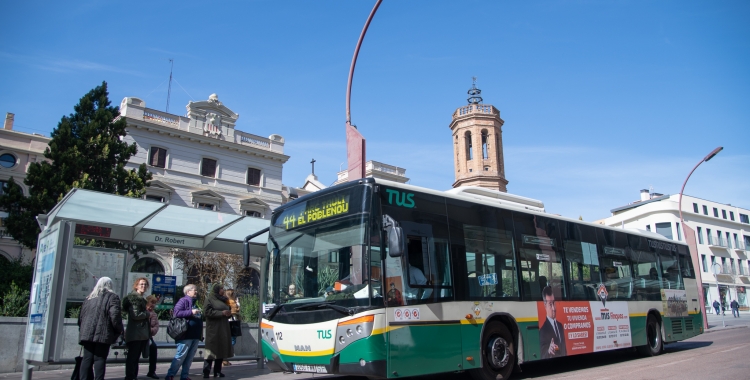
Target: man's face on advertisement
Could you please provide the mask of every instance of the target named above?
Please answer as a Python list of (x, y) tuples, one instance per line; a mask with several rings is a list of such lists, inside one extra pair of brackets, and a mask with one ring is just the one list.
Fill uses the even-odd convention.
[(556, 315), (556, 308), (554, 295), (547, 295), (545, 296), (544, 297), (544, 302), (546, 314), (548, 318), (555, 319)]

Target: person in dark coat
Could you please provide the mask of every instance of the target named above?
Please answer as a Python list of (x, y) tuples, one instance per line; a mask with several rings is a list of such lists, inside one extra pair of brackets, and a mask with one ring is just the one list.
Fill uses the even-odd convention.
[(716, 299), (712, 304), (716, 312), (716, 315), (719, 315), (720, 313), (719, 308), (720, 310), (720, 305), (718, 301)]
[(79, 332), (79, 344), (83, 346), (83, 354), (80, 371), (80, 380), (90, 380), (91, 372), (93, 367), (96, 380), (103, 380), (105, 376), (106, 362), (110, 347), (123, 332), (123, 328), (120, 305), (120, 299), (113, 291), (113, 284), (111, 279), (107, 277), (101, 277), (82, 305), (78, 320)]
[(736, 299), (731, 301), (730, 306), (732, 311), (733, 317), (739, 318), (739, 304)]
[(228, 299), (225, 295), (224, 289), (221, 284), (214, 285), (212, 293), (206, 299), (203, 312), (206, 319), (205, 359), (203, 369), (203, 378), (208, 378), (213, 364), (215, 377), (226, 377), (221, 371), (223, 359), (230, 358), (234, 356), (233, 348), (231, 344), (231, 332), (228, 321), (232, 316), (230, 307), (227, 303)]
[(196, 305), (198, 291), (196, 286), (192, 284), (184, 285), (183, 290), (185, 294), (175, 305), (173, 311), (173, 317), (187, 319), (188, 324), (188, 328), (182, 340), (176, 341), (177, 345), (176, 352), (166, 376), (164, 380), (173, 380), (181, 366), (180, 380), (187, 380), (192, 362), (199, 343), (202, 339), (203, 335), (203, 324), (200, 310)]
[(136, 279), (133, 285), (133, 291), (122, 300), (122, 311), (127, 313), (128, 317), (125, 335), (125, 339), (128, 349), (126, 360), (126, 373), (125, 380), (136, 380), (138, 375), (138, 362), (143, 350), (147, 348), (150, 336), (149, 319), (149, 313), (146, 308), (146, 302), (143, 296), (149, 287), (149, 281), (143, 277)]

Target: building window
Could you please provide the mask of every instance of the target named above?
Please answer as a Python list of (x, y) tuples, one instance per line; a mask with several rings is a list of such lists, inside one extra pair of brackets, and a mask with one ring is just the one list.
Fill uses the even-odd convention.
[(486, 130), (483, 130), (481, 134), (482, 144), (482, 158), (484, 159), (488, 159), (488, 134)]
[(656, 223), (656, 233), (657, 233), (669, 239), (673, 239), (673, 236), (671, 227), (671, 223), (667, 222), (668, 223)]
[(732, 274), (736, 274), (736, 269), (734, 263), (734, 259), (732, 258), (730, 258), (730, 269)]
[(164, 268), (160, 261), (156, 259), (147, 257), (144, 257), (139, 259), (135, 262), (131, 268), (131, 272), (149, 273), (158, 274), (164, 274), (165, 272)]
[(740, 221), (743, 223), (750, 224), (750, 219), (749, 221), (748, 215), (743, 214), (739, 214), (740, 218)]
[(261, 180), (261, 171), (258, 169), (252, 168), (248, 168), (247, 175), (247, 184), (249, 185), (256, 186), (260, 186)]
[(723, 219), (727, 219), (727, 217), (726, 210), (722, 210), (722, 217)]
[(146, 195), (145, 197), (145, 201), (146, 200), (154, 202), (164, 203), (164, 197), (156, 195)]
[(490, 167), (488, 166), (484, 166), (484, 171), (489, 171)]
[(4, 168), (11, 168), (15, 166), (17, 162), (17, 158), (13, 155), (9, 153), (5, 153), (5, 154), (0, 155), (0, 165)]
[(217, 160), (207, 158), (203, 158), (201, 164), (201, 169), (200, 171), (202, 176), (210, 177), (215, 178)]
[(704, 205), (702, 206), (704, 215), (708, 215), (708, 209), (706, 205)]
[(473, 158), (473, 149), (472, 145), (471, 132), (466, 131), (468, 132), (465, 133), (466, 153), (467, 160), (472, 160)]
[(702, 268), (703, 272), (708, 272), (707, 268), (707, 264), (706, 255), (704, 254), (701, 255), (702, 259)]
[(149, 165), (154, 167), (165, 168), (166, 166), (166, 156), (167, 152), (166, 149), (157, 147), (151, 147), (149, 159)]
[(214, 211), (215, 210), (215, 206), (214, 204), (204, 203), (197, 203), (197, 207), (196, 208), (205, 210)]
[(678, 224), (677, 222), (676, 224), (677, 240), (680, 241), (682, 241), (682, 233), (679, 222)]
[(732, 248), (732, 245), (730, 239), (730, 233), (728, 232), (725, 233), (726, 237), (726, 243), (728, 248)]
[(695, 213), (699, 213), (699, 208), (697, 203), (693, 203), (693, 209)]
[(704, 244), (703, 236), (702, 232), (702, 228), (701, 227), (697, 227), (697, 231), (698, 239), (699, 244)]
[(713, 241), (711, 233), (711, 229), (706, 228), (707, 241), (708, 245), (713, 245)]
[(734, 214), (731, 210), (730, 212), (730, 219), (731, 221), (735, 221)]
[(718, 210), (718, 209), (714, 207), (713, 210), (713, 212), (714, 216), (718, 218), (719, 217)]
[(249, 210), (245, 210), (245, 216), (253, 217), (258, 218), (262, 218), (261, 212)]
[(651, 230), (651, 226), (650, 225), (646, 225), (646, 230), (650, 232)]

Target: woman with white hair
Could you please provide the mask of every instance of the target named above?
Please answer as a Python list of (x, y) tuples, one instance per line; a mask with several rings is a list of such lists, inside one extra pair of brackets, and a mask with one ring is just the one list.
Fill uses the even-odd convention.
[[(181, 340), (176, 340), (177, 348), (170, 367), (164, 380), (175, 380), (175, 375), (181, 380), (189, 380), (189, 373), (195, 353), (203, 336), (203, 325), (201, 311), (196, 304), (198, 296), (198, 290), (196, 286), (192, 284), (186, 284), (183, 289), (185, 296), (180, 299), (175, 305), (173, 309), (173, 317), (186, 319), (188, 326), (187, 330)], [(182, 369), (178, 377), (178, 371), (182, 366)]]
[(79, 344), (83, 346), (83, 354), (80, 371), (80, 380), (89, 380), (91, 371), (93, 367), (96, 380), (103, 380), (105, 375), (106, 361), (110, 347), (123, 332), (123, 327), (120, 304), (120, 298), (114, 293), (112, 280), (107, 277), (101, 277), (82, 305), (78, 320), (79, 330)]

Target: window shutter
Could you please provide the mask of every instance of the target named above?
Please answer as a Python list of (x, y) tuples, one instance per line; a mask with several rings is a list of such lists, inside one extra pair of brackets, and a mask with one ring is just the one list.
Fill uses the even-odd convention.
[(149, 161), (149, 165), (156, 167), (165, 168), (166, 154), (166, 150), (162, 148), (152, 147), (150, 153)]
[(166, 159), (166, 150), (161, 148), (158, 148), (158, 157), (157, 166), (161, 168), (165, 168), (166, 167), (165, 163)]
[(249, 185), (258, 186), (260, 185), (260, 181), (261, 173), (259, 169), (249, 168), (248, 171), (248, 177), (247, 184)]
[(209, 177), (215, 177), (216, 163), (216, 161), (211, 159), (205, 158), (204, 158), (202, 163), (201, 174), (201, 175)]

